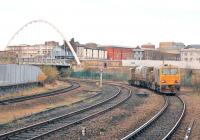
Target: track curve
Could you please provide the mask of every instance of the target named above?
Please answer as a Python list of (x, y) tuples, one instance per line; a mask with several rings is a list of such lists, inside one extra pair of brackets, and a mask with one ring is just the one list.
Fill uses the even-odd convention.
[(40, 138), (44, 136), (55, 132), (59, 130), (70, 126), (81, 122), (82, 121), (89, 119), (104, 112), (109, 110), (124, 102), (129, 98), (131, 97), (131, 92), (121, 93), (123, 92), (121, 91), (125, 89), (119, 89), (115, 91), (117, 93), (112, 96), (96, 104), (67, 114), (54, 118), (51, 119), (47, 121), (36, 124), (23, 128), (2, 134), (0, 134), (0, 139), (30, 139), (35, 139)]
[(162, 109), (152, 118), (147, 122), (131, 133), (120, 140), (144, 139), (146, 140), (155, 139), (153, 140), (168, 139), (173, 134), (184, 116), (185, 110), (185, 104), (183, 100), (180, 97), (176, 96), (167, 96), (166, 98), (166, 102)]
[(38, 94), (26, 96), (13, 98), (10, 99), (0, 100), (0, 105), (5, 105), (15, 103), (24, 101), (29, 100), (30, 100), (43, 97), (51, 96), (65, 93), (78, 88), (81, 87), (79, 86), (81, 85), (76, 82), (68, 82), (71, 84), (69, 87), (53, 90), (51, 91)]

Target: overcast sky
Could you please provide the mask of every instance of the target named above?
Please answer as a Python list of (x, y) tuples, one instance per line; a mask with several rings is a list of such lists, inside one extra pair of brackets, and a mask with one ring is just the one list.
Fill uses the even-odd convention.
[[(69, 39), (73, 37), (81, 43), (94, 42), (101, 44), (111, 44), (129, 46), (133, 46), (140, 45), (144, 43), (152, 43), (157, 45), (161, 41), (175, 41), (182, 42), (186, 44), (195, 44), (200, 43), (200, 0), (2, 0), (0, 6), (0, 50), (4, 49), (8, 42), (16, 31), (29, 21), (40, 19), (47, 20), (53, 24)], [(61, 41), (62, 39), (57, 33), (48, 26), (43, 23), (39, 24), (32, 24), (27, 27), (15, 37), (11, 44), (37, 43), (41, 43), (45, 40), (52, 40)]]

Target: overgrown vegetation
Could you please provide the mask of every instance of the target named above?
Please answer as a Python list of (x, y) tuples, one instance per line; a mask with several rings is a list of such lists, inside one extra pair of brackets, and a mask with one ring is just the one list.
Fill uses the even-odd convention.
[(181, 79), (182, 79), (181, 82), (182, 86), (189, 87), (193, 89), (193, 92), (196, 92), (200, 94), (200, 73), (195, 72), (197, 73), (195, 73), (193, 70), (189, 69), (187, 70), (186, 70), (184, 74)]
[(42, 71), (38, 76), (38, 79), (37, 77), (38, 81), (42, 82), (43, 80), (44, 82), (47, 77)]
[(193, 90), (194, 92), (198, 92), (200, 95), (200, 78), (199, 80), (200, 76), (200, 73), (198, 76), (194, 76), (193, 83)]
[(69, 68), (61, 68), (60, 71), (60, 77), (70, 77), (73, 72), (73, 69)]
[(44, 81), (46, 83), (52, 83), (58, 78), (59, 74), (59, 72), (55, 66), (41, 66), (41, 69), (43, 73), (44, 73), (46, 77)]

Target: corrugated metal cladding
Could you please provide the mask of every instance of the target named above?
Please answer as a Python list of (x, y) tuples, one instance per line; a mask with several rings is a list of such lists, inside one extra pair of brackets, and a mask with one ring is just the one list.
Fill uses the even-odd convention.
[(22, 83), (30, 82), (34, 82), (38, 80), (38, 77), (41, 71), (39, 67), (35, 66), (27, 65), (8, 64), (4, 64), (0, 65), (0, 85), (6, 85)]
[(132, 49), (126, 48), (107, 48), (107, 59), (112, 60), (123, 60), (132, 59), (132, 53), (133, 55)]

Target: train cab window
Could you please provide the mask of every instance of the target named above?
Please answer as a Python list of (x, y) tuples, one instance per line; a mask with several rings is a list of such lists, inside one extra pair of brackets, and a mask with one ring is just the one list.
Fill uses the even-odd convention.
[(178, 69), (163, 69), (162, 72), (163, 75), (176, 75), (178, 73)]
[(171, 75), (176, 75), (178, 73), (178, 69), (171, 69)]
[(163, 75), (169, 75), (170, 73), (170, 69), (163, 69), (162, 72)]

